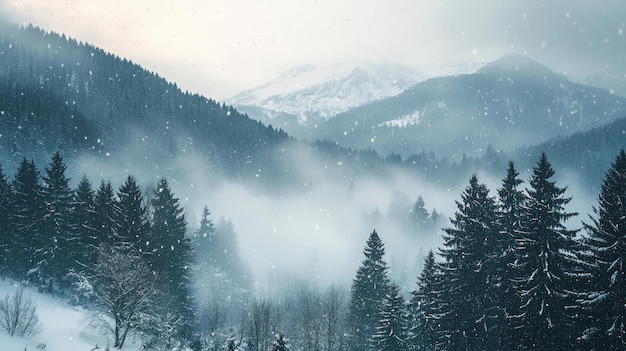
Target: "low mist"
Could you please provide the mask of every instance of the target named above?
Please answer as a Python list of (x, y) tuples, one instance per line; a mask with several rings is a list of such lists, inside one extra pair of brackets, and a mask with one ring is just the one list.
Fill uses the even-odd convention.
[(249, 265), (258, 293), (270, 292), (276, 274), (296, 275), (321, 286), (332, 284), (349, 286), (363, 257), (363, 251), (368, 235), (376, 229), (386, 246), (386, 261), (390, 265), (392, 277), (403, 277), (412, 288), (421, 269), (423, 254), (441, 244), (441, 226), (418, 232), (410, 232), (388, 215), (390, 204), (398, 195), (407, 200), (407, 215), (418, 197), (422, 195), (427, 211), (437, 210), (443, 223), (447, 226), (449, 216), (454, 213), (454, 201), (461, 189), (445, 189), (432, 185), (415, 175), (404, 171), (391, 169), (374, 176), (367, 175), (343, 169), (341, 163), (318, 156), (312, 151), (300, 149), (285, 156), (285, 162), (298, 165), (297, 177), (304, 180), (297, 186), (287, 185), (279, 191), (250, 186), (241, 181), (230, 180), (200, 154), (189, 153), (157, 164), (155, 155), (140, 153), (132, 141), (120, 154), (107, 156), (105, 161), (88, 156), (78, 159), (71, 170), (74, 181), (85, 173), (96, 187), (101, 180), (111, 181), (115, 190), (119, 187), (128, 174), (133, 174), (142, 186), (144, 194), (154, 186), (160, 177), (166, 176), (174, 193), (185, 208), (190, 234), (197, 229), (203, 207), (208, 206), (214, 224), (221, 218), (230, 219), (235, 227), (242, 259)]

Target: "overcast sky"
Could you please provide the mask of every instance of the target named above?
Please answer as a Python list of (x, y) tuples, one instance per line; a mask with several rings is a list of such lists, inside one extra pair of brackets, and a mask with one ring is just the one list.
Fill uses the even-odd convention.
[(626, 71), (626, 3), (618, 0), (599, 1), (565, 0), (377, 0), (181, 0), (177, 1), (143, 0), (0, 0), (0, 14), (9, 21), (25, 24), (31, 23), (44, 29), (62, 33), (132, 60), (178, 84), (181, 88), (221, 100), (270, 80), (296, 65), (308, 63), (323, 64), (353, 60), (366, 60), (397, 63), (415, 68), (427, 75), (435, 67), (466, 62), (491, 61), (508, 52), (524, 53), (560, 72), (581, 76), (599, 69)]

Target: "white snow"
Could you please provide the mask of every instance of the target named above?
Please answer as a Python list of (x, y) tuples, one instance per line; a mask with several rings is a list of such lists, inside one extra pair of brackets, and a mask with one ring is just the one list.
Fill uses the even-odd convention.
[(232, 98), (227, 102), (236, 106), (254, 106), (261, 107), (272, 112), (288, 113), (299, 117), (301, 122), (306, 122), (312, 117), (330, 118), (351, 108), (376, 100), (396, 95), (424, 79), (416, 72), (403, 66), (358, 61), (325, 66), (317, 66), (309, 65), (299, 66), (284, 73), (276, 79), (262, 86), (243, 92)]
[(403, 128), (409, 125), (415, 125), (419, 124), (420, 115), (420, 111), (417, 111), (409, 115), (402, 116), (393, 120), (387, 121), (378, 125), (380, 127), (384, 126), (389, 127), (401, 127)]
[[(37, 304), (38, 317), (43, 327), (41, 332), (36, 336), (30, 339), (17, 337), (10, 337), (4, 330), (0, 330), (0, 350), (23, 350), (34, 351), (39, 350), (45, 344), (45, 351), (91, 351), (97, 346), (103, 351), (107, 345), (107, 336), (103, 335), (89, 326), (87, 316), (95, 312), (72, 306), (57, 298), (48, 294), (39, 293), (35, 289), (26, 287), (23, 294), (30, 297), (33, 302)], [(0, 298), (14, 294), (19, 284), (4, 278), (0, 283)], [(140, 349), (140, 343), (133, 343), (132, 338), (128, 338), (122, 350), (132, 351)], [(113, 350), (113, 340), (110, 340), (110, 349)]]

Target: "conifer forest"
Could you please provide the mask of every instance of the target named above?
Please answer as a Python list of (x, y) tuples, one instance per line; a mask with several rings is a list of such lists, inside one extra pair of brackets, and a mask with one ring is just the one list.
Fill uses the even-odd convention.
[(0, 351), (535, 351), (626, 351), (626, 35), (626, 2), (480, 0), (471, 2), (392, 0), (386, 2), (332, 1), (134, 1), (0, 0)]
[[(626, 236), (626, 153), (622, 149), (606, 173), (592, 213), (577, 227), (566, 226), (566, 222), (580, 215), (566, 210), (573, 195), (568, 193), (567, 185), (554, 181), (555, 172), (545, 153), (540, 156), (528, 180), (521, 180), (513, 162), (509, 163), (499, 188), (493, 192), (473, 174), (456, 202), (456, 212), (442, 232), (443, 246), (425, 255), (422, 270), (407, 293), (390, 277), (382, 235), (372, 230), (363, 248), (363, 257), (347, 291), (335, 285), (324, 289), (300, 282), (277, 295), (255, 299), (249, 274), (237, 251), (234, 226), (224, 220), (215, 225), (206, 206), (196, 231), (188, 236), (184, 209), (164, 177), (150, 191), (142, 190), (131, 174), (116, 191), (108, 180), (95, 185), (86, 177), (82, 177), (75, 188), (70, 188), (63, 156), (57, 152), (43, 169), (24, 158), (12, 179), (0, 172), (2, 245), (2, 276), (23, 281), (45, 293), (64, 295), (77, 305), (89, 306), (100, 315), (94, 322), (107, 326), (114, 337), (114, 347), (122, 348), (128, 335), (140, 335), (146, 346), (189, 344), (191, 348), (263, 350), (284, 347), (313, 350), (619, 350), (626, 341), (624, 325), (626, 290), (621, 282), (626, 272), (622, 266)], [(207, 278), (215, 282), (212, 301), (199, 311), (193, 281)]]

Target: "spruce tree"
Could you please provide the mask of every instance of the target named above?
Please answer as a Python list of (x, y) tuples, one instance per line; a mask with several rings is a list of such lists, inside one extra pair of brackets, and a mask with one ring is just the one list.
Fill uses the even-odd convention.
[(409, 337), (408, 342), (410, 350), (419, 351), (427, 351), (434, 350), (437, 344), (437, 335), (439, 328), (440, 308), (442, 305), (439, 294), (439, 290), (441, 279), (440, 275), (433, 251), (430, 249), (424, 261), (424, 266), (417, 283), (417, 289), (412, 292), (411, 300), (409, 304), (410, 322), (408, 326)]
[(209, 265), (208, 264), (214, 260), (213, 250), (214, 246), (215, 227), (210, 218), (210, 212), (207, 206), (204, 206), (200, 221), (200, 227), (193, 233), (194, 250), (196, 257), (196, 262)]
[(588, 345), (597, 350), (623, 350), (626, 343), (626, 307), (624, 303), (626, 299), (626, 251), (626, 153), (622, 149), (605, 175), (598, 198), (598, 206), (593, 208), (594, 217), (590, 217), (592, 223), (584, 225), (588, 235), (585, 245), (590, 255), (586, 261), (590, 263), (588, 270), (591, 276), (591, 281), (587, 288), (587, 295), (582, 304), (586, 315), (590, 317), (590, 321), (584, 333), (584, 338)]
[(505, 332), (501, 334), (501, 349), (514, 349), (518, 342), (511, 320), (515, 315), (519, 314), (518, 308), (520, 303), (514, 284), (517, 255), (516, 246), (516, 238), (520, 235), (521, 215), (525, 202), (525, 194), (519, 188), (523, 182), (519, 177), (519, 174), (511, 160), (508, 166), (506, 177), (502, 181), (502, 186), (498, 191), (498, 218), (500, 230), (497, 242), (496, 254), (499, 255), (496, 270), (497, 288), (496, 303), (500, 308), (499, 322)]
[(149, 242), (147, 246), (148, 252), (147, 258), (151, 268), (154, 272), (164, 291), (173, 298), (172, 308), (180, 315), (183, 321), (180, 332), (187, 335), (191, 330), (193, 319), (193, 313), (190, 299), (191, 287), (190, 281), (192, 252), (190, 240), (185, 237), (186, 231), (186, 221), (182, 208), (173, 194), (166, 179), (162, 178), (157, 185), (152, 204), (152, 211), (151, 232)]
[(430, 215), (429, 214), (425, 207), (425, 203), (422, 196), (420, 194), (414, 204), (410, 214), (411, 223), (414, 230), (423, 230), (427, 228), (431, 223)]
[(47, 243), (42, 237), (42, 228), (41, 224), (45, 213), (45, 208), (43, 199), (39, 173), (33, 161), (27, 161), (24, 157), (18, 168), (13, 181), (13, 207), (10, 217), (13, 228), (11, 239), (13, 248), (10, 259), (13, 273), (20, 279), (27, 279), (41, 283), (40, 271), (35, 269), (44, 257), (42, 250)]
[(462, 202), (457, 201), (458, 210), (451, 222), (454, 227), (445, 229), (444, 246), (440, 251), (445, 261), (441, 265), (442, 276), (441, 297), (445, 302), (442, 306), (442, 334), (438, 343), (450, 350), (497, 350), (498, 340), (497, 324), (494, 320), (497, 316), (497, 307), (495, 303), (495, 278), (493, 274), (497, 262), (493, 254), (498, 234), (495, 199), (489, 195), (489, 191), (484, 184), (480, 184), (474, 174), (470, 179), (470, 183), (461, 194)]
[(42, 192), (45, 205), (45, 213), (42, 224), (43, 228), (42, 243), (42, 259), (39, 264), (39, 268), (50, 282), (55, 281), (59, 284), (63, 282), (65, 276), (72, 264), (71, 260), (75, 249), (76, 242), (71, 236), (69, 220), (72, 206), (72, 193), (69, 187), (69, 178), (65, 176), (66, 166), (58, 150), (53, 156), (51, 162), (46, 170), (46, 174), (43, 178), (43, 187)]
[(115, 215), (118, 230), (113, 245), (118, 247), (125, 246), (145, 256), (149, 254), (147, 248), (150, 244), (149, 229), (149, 224), (147, 216), (147, 211), (143, 203), (143, 195), (133, 176), (129, 175), (124, 183), (120, 188), (117, 195), (118, 199)]
[(73, 208), (71, 218), (71, 229), (73, 233), (74, 242), (74, 254), (72, 258), (73, 263), (70, 268), (76, 272), (85, 271), (89, 274), (92, 273), (92, 268), (97, 259), (97, 250), (101, 243), (96, 230), (95, 193), (90, 182), (86, 176), (83, 176), (74, 192), (73, 200), (72, 204)]
[(537, 350), (570, 350), (573, 346), (573, 320), (568, 311), (574, 304), (572, 292), (575, 282), (572, 275), (576, 267), (576, 259), (577, 243), (574, 238), (578, 230), (569, 230), (565, 228), (564, 221), (577, 214), (564, 211), (571, 198), (564, 197), (567, 188), (558, 187), (552, 179), (554, 172), (544, 152), (533, 171), (527, 190), (527, 202), (522, 211), (520, 229), (517, 244), (519, 268), (515, 279), (516, 289), (521, 298), (520, 312), (515, 321), (522, 348)]
[(408, 324), (404, 300), (400, 293), (399, 287), (395, 284), (391, 284), (388, 292), (384, 300), (376, 329), (376, 333), (372, 336), (370, 343), (370, 351), (406, 351), (408, 348), (407, 338), (408, 338), (407, 324)]
[(8, 260), (13, 247), (11, 240), (12, 236), (11, 234), (12, 228), (10, 214), (12, 210), (12, 201), (11, 186), (9, 180), (3, 172), (0, 165), (0, 274), (8, 274), (7, 270)]
[(284, 338), (284, 336), (282, 332), (276, 332), (274, 335), (274, 341), (271, 350), (274, 351), (287, 351), (290, 349), (287, 347), (288, 339)]
[(94, 199), (94, 228), (96, 237), (98, 242), (110, 247), (120, 243), (119, 236), (118, 237), (119, 226), (117, 219), (120, 215), (118, 212), (120, 208), (115, 198), (114, 191), (110, 182), (101, 181), (100, 185), (96, 192)]
[(375, 230), (370, 234), (363, 253), (365, 257), (357, 271), (351, 287), (351, 293), (349, 305), (349, 324), (351, 347), (352, 350), (359, 351), (367, 350), (369, 346), (369, 340), (375, 334), (383, 301), (389, 290), (388, 268), (386, 263), (383, 258), (385, 252), (383, 243)]

